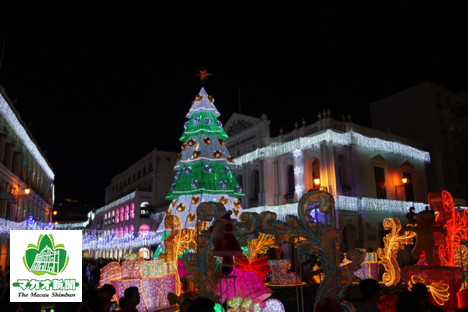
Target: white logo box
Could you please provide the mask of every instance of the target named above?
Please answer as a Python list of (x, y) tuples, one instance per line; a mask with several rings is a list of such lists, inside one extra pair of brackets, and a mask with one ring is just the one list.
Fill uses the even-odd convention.
[[(10, 302), (82, 302), (82, 231), (78, 230), (10, 230)], [(42, 275), (37, 275), (29, 271), (23, 262), (29, 243), (37, 246), (40, 235), (52, 235), (55, 246), (63, 244), (69, 258), (69, 262), (64, 270), (56, 275), (46, 273)], [(46, 288), (41, 281), (45, 281), (45, 285), (49, 284), (49, 290), (43, 289), (37, 289), (31, 290), (28, 286), (24, 290), (26, 280), (40, 288)], [(74, 286), (71, 286), (74, 280), (75, 282)]]

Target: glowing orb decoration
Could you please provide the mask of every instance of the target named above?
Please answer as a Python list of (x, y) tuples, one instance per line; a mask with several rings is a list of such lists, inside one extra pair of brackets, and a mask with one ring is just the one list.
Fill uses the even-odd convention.
[(203, 98), (203, 96), (199, 94), (197, 96), (196, 94), (195, 101), (201, 101)]
[(185, 211), (186, 207), (185, 204), (181, 203), (180, 202), (177, 206), (176, 210), (180, 213)]
[(177, 159), (178, 162), (181, 160), (182, 154), (179, 154), (176, 159)]
[(188, 214), (187, 219), (190, 223), (194, 222), (196, 219), (196, 214), (193, 212), (192, 212)]
[(185, 151), (185, 149), (187, 145), (187, 143), (182, 143), (181, 146), (181, 150), (184, 151)]
[(234, 157), (233, 157), (230, 155), (229, 154), (226, 158), (229, 163), (234, 163)]
[(216, 99), (212, 96), (208, 96), (209, 101), (213, 104), (214, 104), (215, 100)]
[(234, 207), (238, 209), (241, 208), (241, 201), (237, 199), (235, 201), (234, 199), (233, 205), (234, 203)]
[(457, 294), (465, 278), (463, 268), (430, 265), (432, 266), (406, 266), (401, 271), (401, 275), (409, 290), (410, 290), (413, 284), (417, 282), (424, 283), (427, 287), (430, 294), (430, 299), (433, 304), (438, 306), (447, 311), (453, 311), (457, 309)]
[(172, 209), (168, 209), (165, 211), (165, 215), (171, 215), (173, 211)]
[(264, 312), (285, 312), (285, 310), (284, 306), (279, 300), (275, 299), (269, 299), (264, 302), (265, 303), (265, 307), (260, 311)]
[(171, 204), (173, 208), (174, 206), (175, 208), (176, 202), (177, 204), (178, 199), (174, 199)]
[(222, 196), (219, 200), (220, 203), (224, 205), (226, 205), (228, 202), (228, 198), (224, 196)]
[(191, 203), (192, 205), (196, 205), (198, 204), (200, 199), (198, 195), (197, 197), (196, 195), (191, 198)]
[(226, 143), (223, 142), (225, 141), (219, 138), (218, 139), (219, 145), (222, 146)]
[(195, 140), (192, 138), (187, 141), (187, 145), (190, 147), (192, 147), (196, 145), (196, 140)]
[(207, 137), (204, 137), (203, 139), (203, 143), (206, 145), (210, 145), (212, 141), (211, 138)]
[(198, 159), (200, 157), (201, 153), (201, 151), (194, 151), (192, 154), (192, 155), (194, 159)]
[(214, 158), (218, 159), (222, 157), (222, 152), (218, 150), (216, 150), (213, 154)]

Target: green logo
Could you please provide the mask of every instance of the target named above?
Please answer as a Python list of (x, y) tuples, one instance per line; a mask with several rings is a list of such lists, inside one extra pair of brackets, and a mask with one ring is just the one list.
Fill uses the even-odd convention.
[(23, 257), (23, 261), (27, 269), (35, 275), (42, 275), (46, 273), (52, 275), (56, 275), (64, 271), (69, 261), (69, 258), (63, 244), (55, 245), (52, 234), (47, 235), (40, 235), (38, 239), (37, 245), (29, 244), (24, 256)]

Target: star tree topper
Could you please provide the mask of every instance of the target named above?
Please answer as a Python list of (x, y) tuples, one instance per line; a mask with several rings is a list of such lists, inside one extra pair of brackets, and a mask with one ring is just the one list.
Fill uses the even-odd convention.
[(199, 76), (201, 81), (202, 81), (202, 84), (204, 84), (204, 80), (207, 79), (208, 76), (211, 76), (211, 74), (207, 73), (207, 72), (203, 67), (203, 70), (199, 70), (199, 74), (196, 76)]

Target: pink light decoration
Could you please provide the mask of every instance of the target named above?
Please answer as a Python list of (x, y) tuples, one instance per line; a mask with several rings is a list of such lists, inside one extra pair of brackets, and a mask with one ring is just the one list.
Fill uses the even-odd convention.
[(130, 219), (134, 219), (135, 213), (135, 204), (133, 203), (131, 203), (130, 218)]
[(465, 278), (463, 268), (459, 267), (431, 266), (405, 266), (401, 271), (401, 276), (407, 286), (413, 275), (423, 279), (425, 284), (429, 286), (434, 283), (444, 283), (449, 285), (449, 300), (445, 302), (443, 306), (438, 305), (433, 299), (432, 295), (430, 295), (430, 299), (431, 303), (441, 308), (445, 311), (453, 311), (457, 309), (457, 294)]
[(105, 284), (109, 284), (113, 280), (118, 280), (122, 278), (122, 269), (118, 262), (112, 262), (100, 269), (100, 273), (101, 271), (99, 287), (101, 287)]
[(116, 224), (119, 223), (119, 219), (120, 221), (119, 216), (119, 209), (116, 209), (115, 218), (115, 222)]
[(140, 303), (137, 307), (138, 312), (154, 311), (170, 307), (167, 297), (168, 292), (175, 292), (175, 274), (162, 276), (162, 277), (138, 279), (127, 279), (112, 281), (111, 283), (116, 289), (116, 294), (119, 299), (123, 297), (125, 289), (132, 286), (139, 288), (140, 298)]
[(179, 257), (178, 262), (178, 269), (179, 277), (181, 280), (187, 276), (190, 272), (186, 270), (182, 260)]
[(379, 273), (378, 268), (379, 270), (379, 264), (377, 263), (363, 262), (361, 265), (361, 269), (355, 272), (353, 274), (361, 279), (367, 279), (371, 278), (376, 280), (379, 281)]
[[(238, 296), (250, 298), (252, 299), (252, 304), (259, 303), (270, 297), (272, 293), (272, 290), (266, 287), (263, 281), (259, 278), (257, 274), (251, 271), (247, 271), (243, 272), (236, 268), (235, 267), (229, 276), (236, 276), (236, 279), (222, 279), (220, 283), (214, 289), (215, 293), (223, 297), (232, 298)], [(226, 282), (227, 284), (227, 294), (226, 291)], [(220, 290), (221, 285), (222, 289)]]
[(135, 279), (142, 278), (141, 269), (141, 261), (123, 261), (122, 264), (122, 279)]

